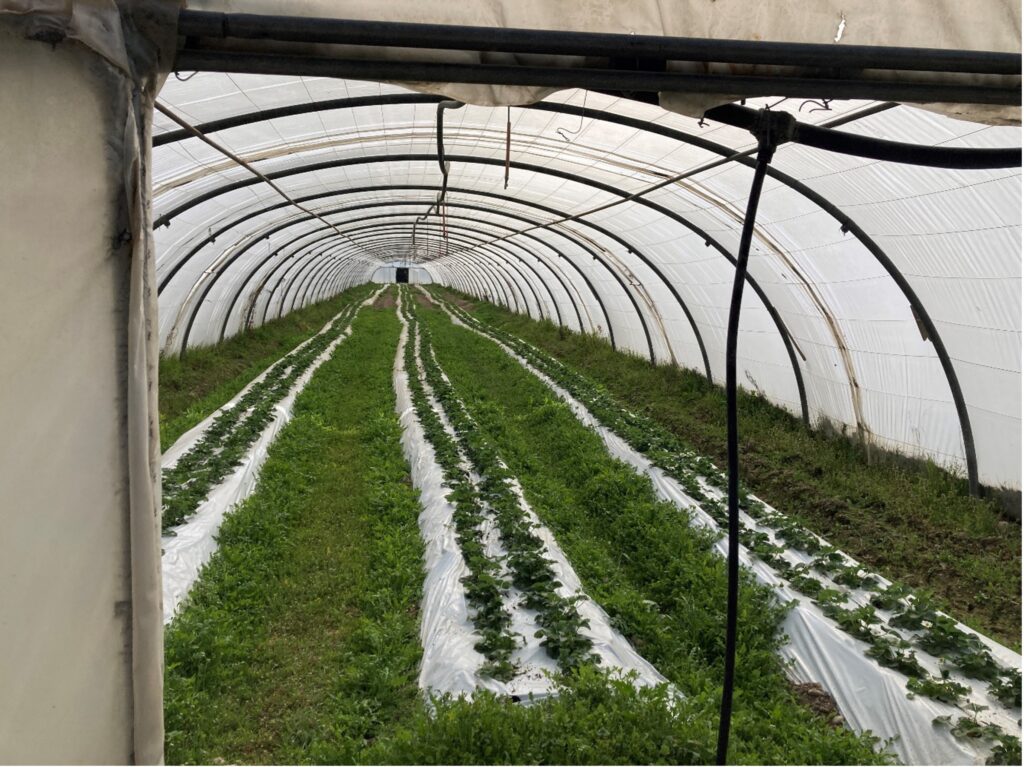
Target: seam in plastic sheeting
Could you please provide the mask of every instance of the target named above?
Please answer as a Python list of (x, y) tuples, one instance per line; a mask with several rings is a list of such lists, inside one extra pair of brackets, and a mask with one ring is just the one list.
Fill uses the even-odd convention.
[[(922, 697), (907, 698), (906, 676), (878, 665), (862, 652), (867, 645), (837, 629), (811, 600), (787, 586), (768, 566), (750, 555), (741, 545), (740, 562), (762, 583), (772, 587), (782, 603), (795, 602), (782, 625), (789, 641), (781, 648), (781, 655), (792, 664), (785, 671), (797, 682), (819, 682), (834, 698), (842, 714), (856, 732), (870, 731), (885, 740), (893, 739), (891, 747), (906, 764), (984, 764), (992, 748), (980, 743), (955, 738), (948, 729), (932, 725), (935, 717), (962, 715), (964, 710)], [(439, 304), (454, 323), (491, 341), (545, 384), (570, 407), (579, 420), (600, 435), (610, 453), (650, 478), (659, 497), (693, 513), (694, 524), (717, 531), (719, 526), (686, 494), (679, 484), (596, 419), (577, 399), (502, 343), (465, 324), (443, 304)], [(1011, 668), (1021, 668), (1021, 656), (958, 622), (957, 627), (978, 637), (999, 662)], [(984, 715), (1009, 732), (1019, 731), (1016, 719), (1006, 711), (988, 712)], [(983, 692), (986, 685), (973, 679), (956, 680), (969, 685), (975, 698)], [(925, 653), (917, 658), (933, 674), (939, 669), (937, 662)], [(723, 557), (727, 551), (727, 541), (721, 538), (713, 547)], [(850, 600), (867, 604), (864, 592), (853, 591)], [(805, 562), (811, 559), (790, 549), (787, 554)], [(744, 521), (750, 525), (754, 521), (743, 514)], [(885, 587), (891, 583), (879, 576)], [(715, 489), (704, 485), (705, 492)]]
[[(262, 466), (274, 441), (293, 416), (293, 403), (319, 367), (331, 357), (339, 345), (352, 334), (352, 323), (324, 350), (295, 382), (284, 397), (274, 406), (273, 419), (263, 430), (238, 467), (212, 490), (187, 521), (173, 528), (171, 534), (162, 538), (163, 608), (163, 625), (171, 622), (206, 564), (217, 549), (216, 535), (225, 518), (236, 505), (246, 499), (256, 487)], [(224, 405), (182, 436), (163, 456), (162, 468), (171, 468), (201, 437), (219, 413), (234, 407), (250, 388), (266, 377), (271, 365)], [(316, 334), (297, 346), (290, 353), (294, 353), (328, 330), (340, 312)], [(382, 288), (360, 304), (360, 308), (367, 306), (380, 295)]]
[[(526, 638), (526, 646), (518, 648), (512, 657), (522, 670), (507, 684), (477, 673), (485, 658), (473, 647), (479, 640), (469, 616), (462, 579), (469, 574), (456, 539), (452, 517), (455, 509), (447, 499), (448, 491), (434, 453), (415, 414), (408, 384), (404, 353), (410, 330), (399, 308), (402, 331), (393, 370), (397, 412), (402, 426), (402, 447), (410, 467), (413, 484), (420, 492), (421, 513), (418, 522), (425, 545), (425, 577), (421, 610), (421, 639), (424, 649), (418, 685), (433, 694), (471, 695), (476, 689), (485, 689), (500, 695), (541, 698), (551, 694), (555, 686), (552, 676), (558, 674), (558, 666), (533, 635), (536, 628), (532, 610), (510, 604), (515, 596), (505, 602), (512, 616), (512, 631)], [(581, 616), (591, 623), (583, 632), (591, 640), (605, 667), (636, 673), (634, 684), (651, 687), (668, 681), (640, 656), (622, 635), (611, 627), (607, 614), (587, 596), (577, 606)], [(558, 544), (532, 511), (515, 481), (515, 492), (544, 544), (545, 554), (562, 586), (559, 591), (564, 597), (582, 593), (582, 584)], [(436, 401), (430, 399), (447, 431), (452, 429)], [(491, 555), (501, 546), (490, 536)]]

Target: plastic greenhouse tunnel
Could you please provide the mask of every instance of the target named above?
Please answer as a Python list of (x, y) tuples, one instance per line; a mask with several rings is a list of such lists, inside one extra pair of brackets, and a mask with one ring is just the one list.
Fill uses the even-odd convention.
[(1021, 764), (1021, 215), (1021, 10), (1019, 2), (647, 0), (437, 3), (430, 0), (0, 0), (0, 764)]

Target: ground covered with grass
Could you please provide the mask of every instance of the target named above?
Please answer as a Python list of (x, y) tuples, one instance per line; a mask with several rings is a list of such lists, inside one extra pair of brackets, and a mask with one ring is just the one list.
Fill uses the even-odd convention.
[[(560, 697), (525, 706), (484, 694), (468, 701), (423, 701), (417, 687), (419, 603), (423, 586), (422, 547), (417, 526), (418, 504), (401, 451), (390, 376), (400, 329), (395, 310), (370, 307), (357, 318), (351, 338), (319, 369), (295, 404), (295, 416), (271, 450), (256, 492), (224, 521), (217, 551), (166, 636), (166, 722), (168, 763), (707, 763), (713, 761), (723, 635), (724, 569), (702, 535), (679, 523), (679, 510), (654, 500), (649, 484), (607, 456), (597, 437), (579, 425), (569, 410), (492, 344), (452, 325), (438, 311), (427, 312), (439, 359), (474, 415), (522, 480), (536, 511), (555, 533), (593, 596), (606, 607), (618, 626), (686, 697), (669, 703), (669, 689), (638, 690), (587, 665), (563, 679)], [(786, 687), (774, 652), (781, 609), (765, 591), (747, 583), (743, 594), (741, 651), (731, 760), (740, 763), (868, 763), (880, 761), (867, 739), (859, 739), (801, 707)]]
[(261, 372), (319, 330), (345, 306), (354, 300), (361, 300), (370, 294), (372, 286), (362, 285), (350, 289), (328, 300), (303, 308), (259, 327), (237, 335), (215, 346), (190, 349), (184, 357), (161, 357), (159, 365), (161, 450), (166, 450), (183, 434), (225, 403)]
[[(1013, 648), (1020, 649), (1021, 603), (1021, 533), (1019, 524), (1007, 520), (995, 502), (969, 498), (965, 482), (929, 464), (872, 452), (844, 437), (805, 429), (798, 419), (763, 399), (741, 391), (739, 401), (743, 483), (755, 494), (890, 579), (934, 592), (940, 606), (962, 621)], [(482, 320), (533, 343), (598, 382), (629, 407), (648, 415), (696, 450), (723, 466), (726, 461), (724, 389), (711, 385), (698, 374), (667, 365), (653, 366), (638, 357), (615, 351), (602, 339), (565, 332), (548, 322), (537, 322), (490, 304), (445, 292)]]
[[(489, 341), (451, 323), (440, 311), (417, 309), (429, 328), (438, 360), (468, 410), (521, 483), (534, 511), (554, 535), (574, 566), (588, 594), (608, 611), (617, 629), (682, 692), (685, 727), (676, 736), (691, 743), (690, 761), (712, 761), (722, 670), (726, 576), (724, 562), (711, 551), (712, 537), (687, 525), (678, 507), (657, 500), (648, 480), (608, 455), (599, 436), (580, 424), (568, 406), (553, 396), (548, 388)], [(834, 727), (799, 704), (784, 677), (776, 650), (781, 640), (779, 628), (784, 611), (769, 590), (747, 579), (742, 590), (738, 666), (730, 759), (742, 763), (865, 762), (878, 760), (866, 740)]]
[(407, 480), (407, 467), (401, 452), (390, 377), (400, 326), (393, 310), (364, 309), (355, 321), (353, 334), (318, 371), (295, 402), (295, 416), (272, 447), (256, 492), (226, 519), (218, 537), (220, 546), (166, 634), (166, 721), (168, 762), (347, 762), (417, 707), (418, 603), (422, 585), (422, 550), (416, 520), (419, 500)]

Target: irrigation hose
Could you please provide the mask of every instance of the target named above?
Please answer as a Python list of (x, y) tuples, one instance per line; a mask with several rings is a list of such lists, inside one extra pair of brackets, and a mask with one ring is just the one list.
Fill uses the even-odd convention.
[(790, 115), (762, 110), (752, 131), (758, 138), (758, 153), (741, 237), (734, 278), (727, 332), (726, 361), (728, 482), (728, 545), (727, 568), (728, 574), (725, 664), (721, 702), (716, 764), (723, 765), (727, 763), (735, 670), (739, 577), (739, 466), (736, 365), (738, 332), (743, 290), (746, 279), (747, 265), (759, 200), (768, 166), (779, 142), (786, 139), (794, 121)]

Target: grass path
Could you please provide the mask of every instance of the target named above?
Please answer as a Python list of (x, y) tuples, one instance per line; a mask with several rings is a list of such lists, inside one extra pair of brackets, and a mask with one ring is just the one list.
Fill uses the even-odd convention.
[[(599, 444), (568, 451), (536, 485), (547, 504), (564, 499), (578, 512), (580, 496), (595, 507), (593, 520), (576, 530), (563, 530), (578, 567), (596, 582), (606, 570), (598, 590), (625, 631), (668, 667), (691, 697), (669, 706), (665, 688), (641, 691), (588, 669), (562, 682), (561, 697), (526, 707), (482, 693), (473, 702), (440, 700), (425, 706), (417, 687), (419, 602), (423, 586), (422, 547), (417, 526), (418, 504), (401, 451), (390, 376), (400, 327), (395, 310), (370, 307), (357, 318), (352, 336), (315, 375), (296, 403), (296, 415), (273, 446), (256, 492), (227, 519), (220, 533), (220, 546), (192, 593), (189, 604), (166, 630), (166, 695), (167, 763), (394, 763), (459, 764), (512, 763), (706, 763), (713, 758), (718, 683), (711, 668), (720, 652), (720, 610), (701, 617), (709, 604), (720, 599), (724, 580), (699, 564), (701, 541), (690, 539), (697, 555), (664, 570), (664, 555), (678, 558), (680, 541), (669, 537), (654, 551), (649, 528), (633, 524), (669, 511), (643, 498), (636, 476), (613, 466), (572, 493), (554, 477), (576, 456), (586, 463)], [(771, 652), (775, 613), (746, 616), (751, 654), (740, 694), (733, 757), (737, 762), (838, 763), (878, 761), (865, 742), (832, 728), (795, 704), (781, 686), (777, 667), (757, 668), (759, 654)], [(462, 379), (477, 367), (492, 390), (507, 384), (532, 408), (515, 412), (528, 426), (521, 439), (557, 439), (535, 455), (538, 461), (553, 460), (569, 425), (581, 430), (570, 413), (532, 395), (523, 371), (507, 368), (508, 359), (485, 341), (438, 326), (456, 350), (452, 366)], [(619, 521), (608, 517), (610, 507), (627, 509)], [(648, 595), (662, 599), (659, 610), (642, 601)], [(687, 595), (673, 592), (680, 583), (688, 584)], [(530, 446), (515, 441), (517, 457)]]
[(329, 300), (309, 306), (246, 332), (237, 335), (215, 346), (192, 349), (183, 357), (161, 357), (159, 371), (159, 405), (162, 451), (169, 447), (184, 433), (221, 406), (264, 370), (299, 344), (317, 332), (350, 301), (369, 294), (371, 286), (361, 285), (350, 289)]
[[(1019, 651), (1021, 619), (1021, 533), (1019, 524), (1005, 521), (994, 502), (967, 497), (966, 483), (930, 465), (878, 454), (870, 455), (847, 439), (806, 430), (797, 419), (764, 400), (740, 391), (739, 404), (743, 480), (752, 492), (888, 578), (936, 593), (943, 608), (965, 623)], [(488, 303), (460, 300), (460, 304), (481, 319), (540, 347), (603, 385), (629, 408), (645, 413), (722, 467), (725, 463), (725, 390), (710, 385), (699, 375), (666, 365), (653, 367), (640, 358), (617, 352), (601, 339), (561, 332), (550, 323), (534, 321)]]
[(169, 628), (166, 637), (166, 718), (168, 762), (209, 763), (218, 757), (229, 762), (350, 762), (365, 746), (417, 707), (418, 602), (422, 585), (422, 548), (416, 523), (418, 498), (407, 482), (407, 468), (401, 452), (390, 376), (400, 327), (394, 311), (366, 307), (355, 322), (353, 334), (319, 370), (295, 403), (295, 416), (271, 450), (256, 493), (227, 518), (219, 536), (220, 547), (191, 594), (189, 605)]
[[(551, 529), (579, 574), (587, 593), (608, 611), (617, 629), (686, 695), (684, 721), (676, 736), (690, 741), (702, 760), (713, 760), (723, 652), (725, 565), (710, 549), (710, 537), (687, 526), (676, 506), (656, 500), (649, 481), (608, 456), (600, 437), (580, 424), (567, 405), (556, 399), (545, 386), (491, 342), (453, 324), (437, 310), (418, 309), (430, 328), (439, 360), (465, 404), (517, 476), (541, 521)], [(783, 612), (769, 591), (747, 580), (741, 598), (739, 656), (731, 759), (743, 763), (840, 763), (876, 761), (866, 742), (831, 726), (797, 703), (784, 679), (776, 651)]]

